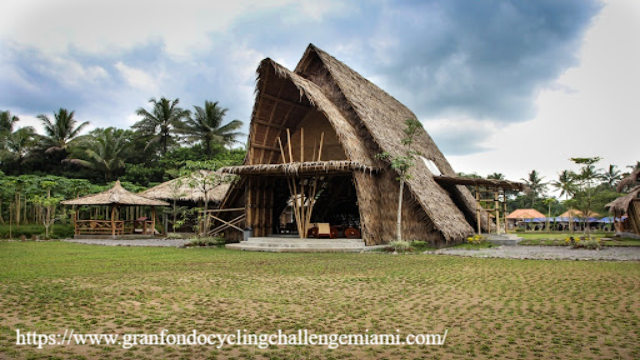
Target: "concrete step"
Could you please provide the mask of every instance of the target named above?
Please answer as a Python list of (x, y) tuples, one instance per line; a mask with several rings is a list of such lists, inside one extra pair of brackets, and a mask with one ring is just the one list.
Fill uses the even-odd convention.
[(487, 234), (487, 241), (491, 243), (496, 245), (500, 245), (513, 246), (518, 244), (523, 239), (513, 234)]
[(309, 239), (274, 237), (253, 237), (245, 241), (239, 243), (226, 245), (227, 248), (231, 249), (251, 251), (286, 252), (356, 252), (367, 251), (375, 247), (367, 247), (362, 239), (347, 239), (343, 238), (337, 239)]

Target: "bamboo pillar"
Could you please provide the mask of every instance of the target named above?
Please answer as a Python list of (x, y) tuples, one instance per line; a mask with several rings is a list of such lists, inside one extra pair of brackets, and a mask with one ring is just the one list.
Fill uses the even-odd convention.
[(507, 201), (506, 192), (504, 188), (503, 191), (503, 205), (504, 209), (503, 213), (504, 219), (504, 231), (506, 235), (508, 230), (507, 211)]
[(476, 206), (476, 210), (477, 230), (478, 235), (482, 234), (481, 233), (481, 220), (480, 201), (480, 196), (479, 187), (477, 184), (475, 187)]
[(116, 237), (115, 236), (115, 233), (116, 231), (114, 219), (115, 211), (115, 204), (112, 204), (111, 207), (111, 222), (112, 236)]
[(498, 192), (498, 188), (494, 186), (494, 205), (495, 209), (496, 227), (496, 234), (500, 234), (500, 226), (499, 207)]

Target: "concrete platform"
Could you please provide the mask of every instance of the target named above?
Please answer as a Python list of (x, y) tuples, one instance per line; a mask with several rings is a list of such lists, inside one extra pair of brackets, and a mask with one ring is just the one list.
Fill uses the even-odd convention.
[(381, 248), (385, 246), (366, 246), (362, 239), (349, 239), (345, 238), (331, 239), (314, 239), (316, 238), (301, 239), (296, 236), (281, 236), (277, 237), (253, 237), (239, 243), (227, 244), (225, 248), (230, 249), (248, 251), (273, 252), (357, 252), (369, 251)]
[(500, 245), (513, 246), (517, 244), (524, 239), (513, 234), (487, 234), (487, 241), (491, 243), (496, 245)]

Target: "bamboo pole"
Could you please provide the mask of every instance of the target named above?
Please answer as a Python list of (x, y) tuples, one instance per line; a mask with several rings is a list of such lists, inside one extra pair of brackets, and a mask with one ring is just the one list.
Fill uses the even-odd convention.
[(498, 188), (496, 187), (494, 187), (494, 197), (495, 201), (494, 205), (495, 209), (496, 225), (496, 234), (499, 234), (500, 232), (500, 226), (499, 209), (498, 192)]
[[(297, 189), (295, 185), (295, 179), (293, 176), (291, 179), (287, 178), (287, 183), (289, 187), (290, 193), (292, 196), (292, 205), (296, 222), (298, 229), (300, 238), (306, 235), (301, 233), (300, 225), (302, 220), (299, 213), (297, 201)], [(286, 158), (285, 152), (280, 138), (278, 140), (283, 160), (283, 163), (287, 163)], [(288, 144), (290, 144), (290, 133), (288, 128), (287, 130)], [(291, 157), (291, 148), (289, 145), (289, 153)], [(289, 158), (292, 159), (292, 157)]]
[(481, 224), (480, 199), (479, 186), (477, 185), (475, 186), (476, 192), (475, 190), (476, 204), (476, 215), (477, 225), (478, 235), (482, 234), (481, 233)]
[(112, 236), (115, 236), (115, 230), (116, 232), (114, 219), (115, 211), (115, 204), (112, 204), (111, 207), (111, 220)]

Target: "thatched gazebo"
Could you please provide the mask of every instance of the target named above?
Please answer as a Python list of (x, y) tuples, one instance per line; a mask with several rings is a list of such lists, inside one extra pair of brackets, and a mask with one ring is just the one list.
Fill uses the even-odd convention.
[(207, 201), (214, 204), (219, 204), (224, 198), (230, 186), (230, 183), (224, 183), (214, 186), (194, 186), (190, 183), (192, 179), (209, 175), (210, 171), (201, 170), (193, 174), (185, 176), (168, 181), (148, 189), (137, 194), (146, 198), (158, 200), (175, 200), (196, 203)]
[(614, 214), (614, 218), (621, 218), (626, 213), (629, 217), (624, 221), (614, 223), (615, 227), (618, 232), (631, 232), (640, 235), (640, 185), (637, 184), (640, 182), (640, 169), (633, 172), (619, 183), (617, 187), (618, 191), (622, 191), (627, 188), (631, 188), (630, 192), (606, 205), (611, 213)]
[[(397, 100), (346, 65), (310, 43), (294, 72), (268, 58), (262, 61), (257, 70), (256, 97), (251, 119), (247, 153), (244, 165), (220, 169), (225, 172), (240, 175), (240, 180), (232, 185), (220, 209), (245, 207), (246, 227), (251, 229), (251, 236), (262, 237), (277, 234), (280, 215), (293, 198), (304, 198), (312, 206), (300, 207), (296, 223), (329, 223), (334, 227), (358, 229), (366, 245), (383, 244), (395, 238), (397, 205), (399, 193), (397, 175), (388, 162), (375, 156), (385, 151), (394, 157), (405, 155), (402, 143), (406, 119), (417, 119), (416, 115)], [(478, 202), (463, 183), (456, 182), (456, 173), (427, 132), (420, 127), (414, 139), (414, 150), (420, 154), (403, 191), (403, 238), (428, 241), (437, 246), (461, 242), (477, 228), (488, 232), (493, 226), (486, 216), (479, 216)], [(438, 178), (454, 179), (445, 182)]]
[[(121, 237), (129, 235), (141, 235), (146, 236), (155, 234), (155, 226), (157, 217), (156, 206), (168, 206), (169, 204), (163, 201), (150, 199), (132, 193), (123, 188), (118, 180), (111, 189), (100, 193), (61, 202), (63, 205), (94, 206), (105, 206), (110, 208), (110, 214), (108, 213), (108, 219), (100, 220), (96, 219), (84, 220), (78, 219), (78, 212), (76, 212), (75, 225), (75, 236), (108, 236), (112, 238)], [(124, 206), (151, 207), (152, 214), (151, 219), (135, 219), (119, 220), (119, 209)]]

